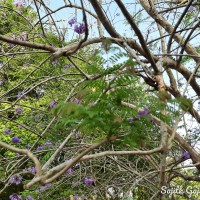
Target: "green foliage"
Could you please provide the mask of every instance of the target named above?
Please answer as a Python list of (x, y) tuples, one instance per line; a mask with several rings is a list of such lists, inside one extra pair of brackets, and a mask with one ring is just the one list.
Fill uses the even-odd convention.
[(193, 105), (192, 101), (189, 99), (181, 97), (180, 97), (176, 98), (176, 99), (180, 106), (182, 110), (187, 111), (191, 109), (192, 109)]

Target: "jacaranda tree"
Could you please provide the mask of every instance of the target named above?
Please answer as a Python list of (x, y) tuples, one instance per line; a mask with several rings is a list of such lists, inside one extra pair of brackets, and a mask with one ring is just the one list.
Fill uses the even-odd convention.
[(55, 1), (37, 0), (0, 0), (0, 88), (0, 199), (6, 200), (61, 199), (196, 199), (200, 197), (199, 190), (200, 154), (199, 150), (200, 96), (199, 80), (200, 76), (200, 48), (199, 37), (200, 23), (199, 16), (200, 4), (199, 0), (173, 0), (169, 1), (149, 0), (88, 0), (59, 0)]

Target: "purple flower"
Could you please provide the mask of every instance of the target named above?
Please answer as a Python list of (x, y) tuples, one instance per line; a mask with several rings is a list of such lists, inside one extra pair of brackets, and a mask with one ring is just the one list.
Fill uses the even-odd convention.
[(43, 146), (38, 146), (37, 149), (37, 151), (41, 151), (43, 148)]
[(43, 145), (46, 146), (52, 145), (52, 144), (49, 140)]
[(19, 195), (15, 194), (11, 194), (9, 197), (10, 200), (22, 200), (22, 197)]
[(81, 104), (81, 100), (76, 98), (74, 100), (75, 103), (80, 104)]
[(25, 99), (26, 97), (26, 96), (23, 91), (21, 92), (19, 92), (17, 96), (19, 99)]
[(66, 64), (64, 67), (65, 70), (69, 70), (68, 69), (73, 67), (72, 64)]
[(44, 192), (46, 190), (45, 186), (42, 186), (39, 191)]
[(39, 191), (43, 192), (47, 189), (51, 187), (51, 184), (47, 184), (44, 186), (40, 187)]
[(22, 177), (19, 175), (14, 175), (12, 176), (11, 176), (8, 182), (11, 184), (14, 184), (19, 185), (22, 181)]
[(11, 138), (13, 139), (11, 141), (14, 143), (19, 143), (21, 140), (17, 137), (19, 136), (15, 136)]
[(94, 181), (93, 179), (89, 178), (84, 178), (84, 183), (89, 186), (93, 185)]
[(145, 116), (149, 114), (149, 110), (148, 107), (143, 108), (145, 109), (139, 111), (136, 117), (139, 118)]
[(12, 133), (10, 129), (9, 128), (5, 128), (4, 133), (7, 134), (11, 134)]
[(24, 0), (18, 0), (16, 1), (15, 1), (14, 5), (18, 7), (23, 7), (25, 3)]
[(75, 17), (71, 19), (67, 22), (70, 24), (71, 27), (73, 27), (71, 26), (77, 22), (77, 19)]
[(25, 171), (30, 172), (33, 174), (36, 174), (36, 170), (34, 166), (30, 167), (26, 169), (25, 170)]
[(18, 125), (18, 128), (21, 129), (24, 127), (22, 125)]
[(66, 170), (66, 173), (70, 175), (71, 173), (72, 175), (72, 168), (68, 168), (70, 169)]
[(27, 196), (26, 200), (34, 200), (32, 196)]
[(13, 48), (14, 46), (15, 45), (10, 43), (8, 44), (10, 48)]
[(45, 185), (45, 188), (50, 188), (51, 186), (51, 184), (49, 183)]
[(188, 10), (190, 12), (194, 11), (195, 9), (195, 7), (194, 6), (190, 6)]
[(36, 170), (35, 167), (31, 167), (31, 169), (30, 167), (31, 173), (36, 174)]
[(53, 100), (50, 104), (49, 106), (51, 109), (55, 107), (57, 103), (57, 102)]
[(75, 26), (74, 31), (79, 34), (81, 34), (85, 32), (86, 27), (84, 23), (80, 24), (79, 26), (77, 25)]
[(23, 111), (21, 107), (17, 107), (15, 110), (16, 114), (20, 115)]
[(188, 151), (184, 151), (181, 156), (181, 158), (185, 160), (190, 159), (190, 155)]

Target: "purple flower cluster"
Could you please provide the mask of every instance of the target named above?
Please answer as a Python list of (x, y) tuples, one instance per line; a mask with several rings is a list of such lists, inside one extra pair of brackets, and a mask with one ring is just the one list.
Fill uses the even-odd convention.
[(24, 0), (18, 0), (16, 1), (15, 1), (14, 5), (17, 7), (23, 7), (25, 4)]
[(29, 172), (33, 174), (36, 174), (36, 170), (34, 166), (27, 168), (23, 171)]
[(15, 110), (16, 114), (20, 115), (23, 111), (21, 107), (17, 107)]
[(46, 184), (45, 186), (39, 187), (41, 188), (35, 191), (37, 192), (43, 192), (47, 189), (51, 187), (51, 186), (50, 182), (49, 184)]
[(43, 146), (38, 146), (37, 149), (37, 151), (41, 151), (43, 148)]
[(195, 9), (195, 7), (194, 6), (190, 6), (188, 10), (190, 12), (194, 11)]
[(71, 175), (73, 171), (72, 168), (68, 168), (70, 169), (66, 170), (66, 173), (70, 175), (70, 173)]
[(11, 194), (9, 197), (10, 200), (22, 200), (22, 197), (21, 196), (14, 193), (15, 194)]
[(78, 26), (77, 24), (74, 28), (74, 31), (79, 34), (81, 34), (85, 32), (86, 28), (85, 24), (83, 23), (82, 23)]
[(81, 104), (82, 101), (79, 99), (75, 98), (74, 101), (75, 103), (80, 104)]
[(69, 70), (68, 69), (73, 67), (72, 64), (66, 64), (64, 67), (65, 70)]
[(26, 96), (23, 91), (21, 92), (19, 92), (17, 96), (19, 99), (25, 99), (26, 97)]
[(22, 177), (19, 175), (14, 175), (12, 176), (11, 176), (8, 182), (11, 184), (14, 184), (19, 185), (22, 181)]
[(94, 181), (93, 179), (89, 178), (84, 178), (84, 183), (89, 186), (93, 185)]
[(144, 109), (139, 111), (136, 117), (139, 118), (145, 116), (149, 114), (149, 109), (150, 108), (146, 107)]
[(70, 24), (71, 27), (73, 27), (71, 26), (77, 22), (77, 19), (75, 17), (71, 19), (67, 22)]
[(49, 146), (53, 144), (48, 140), (45, 144), (44, 142), (44, 146)]
[(15, 137), (12, 137), (11, 141), (16, 144), (20, 142), (22, 140), (17, 136), (13, 136)]
[(8, 44), (10, 48), (13, 48), (14, 46), (15, 45), (10, 43)]
[(71, 25), (69, 26), (73, 27), (71, 26), (75, 24), (77, 25), (74, 26), (74, 31), (79, 34), (81, 34), (85, 32), (86, 28), (86, 27), (85, 23), (82, 23), (78, 24), (80, 25), (76, 24), (77, 23), (77, 19), (75, 17), (71, 19), (67, 22)]
[(50, 104), (49, 106), (51, 109), (55, 107), (57, 104), (57, 102), (53, 100)]
[(41, 145), (37, 147), (37, 151), (39, 151), (43, 150), (44, 147), (51, 146), (52, 144), (49, 140), (48, 141)]
[(190, 155), (188, 151), (184, 151), (181, 156), (181, 158), (185, 160), (190, 159), (191, 156)]
[(10, 129), (9, 128), (5, 128), (4, 133), (7, 134), (11, 134), (12, 133)]

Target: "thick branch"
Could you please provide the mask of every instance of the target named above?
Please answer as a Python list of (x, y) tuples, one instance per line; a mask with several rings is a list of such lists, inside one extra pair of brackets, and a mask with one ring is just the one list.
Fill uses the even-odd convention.
[[(198, 152), (196, 152), (196, 150), (185, 140), (176, 132), (175, 135), (175, 140), (180, 144), (182, 148), (189, 152), (190, 155), (193, 162), (193, 163), (197, 163), (200, 162), (200, 156)], [(151, 117), (153, 122), (158, 125), (160, 126), (162, 122), (162, 121), (155, 116), (154, 117), (151, 113), (150, 116)], [(122, 102), (122, 105), (129, 107), (133, 109), (137, 108), (132, 104), (126, 102)], [(173, 133), (173, 129), (171, 128), (166, 124), (167, 130), (167, 131), (171, 136)], [(196, 167), (200, 172), (200, 166), (198, 166), (200, 165), (196, 166)]]
[(26, 149), (21, 149), (17, 148), (5, 143), (0, 141), (0, 146), (9, 150), (13, 152), (19, 153), (20, 154), (24, 154), (26, 155), (34, 162), (36, 170), (36, 175), (38, 176), (42, 175), (41, 165), (39, 161), (35, 155), (33, 153)]
[(104, 27), (107, 31), (112, 37), (117, 38), (121, 36), (115, 31), (115, 30), (104, 14), (104, 12), (102, 10), (101, 6), (97, 0), (91, 0), (90, 3), (92, 4), (93, 8), (97, 14), (97, 15), (101, 22), (104, 26)]
[[(153, 9), (149, 6), (148, 1), (144, 0), (139, 0), (141, 4), (148, 14), (159, 24), (169, 33), (172, 34), (174, 31), (174, 27), (168, 23), (162, 15), (158, 14), (158, 12), (154, 9)], [(185, 47), (185, 51), (189, 54), (196, 55), (198, 56), (198, 54), (195, 48), (193, 48), (188, 42)], [(175, 33), (173, 37), (178, 44), (183, 45), (185, 44), (185, 40), (184, 39), (180, 34), (176, 33)], [(197, 62), (199, 62), (200, 59), (198, 57), (194, 57), (194, 60)]]

